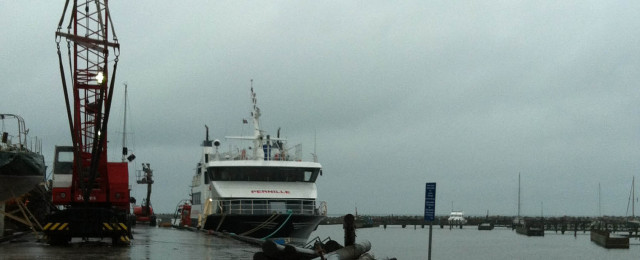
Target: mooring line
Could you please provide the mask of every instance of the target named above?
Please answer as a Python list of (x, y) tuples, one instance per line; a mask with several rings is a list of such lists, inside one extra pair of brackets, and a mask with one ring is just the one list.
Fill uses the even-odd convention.
[(279, 228), (277, 229), (272, 233), (265, 237), (261, 238), (263, 240), (267, 239), (268, 238), (269, 238), (280, 230), (288, 221), (292, 215), (293, 213), (291, 212), (285, 221), (281, 224)]

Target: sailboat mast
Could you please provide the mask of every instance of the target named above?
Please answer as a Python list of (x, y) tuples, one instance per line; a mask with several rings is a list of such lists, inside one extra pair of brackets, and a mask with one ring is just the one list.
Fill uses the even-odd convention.
[(602, 216), (601, 209), (601, 186), (599, 182), (598, 197), (598, 206), (599, 214), (600, 218)]
[(518, 181), (518, 185), (519, 183), (518, 188), (518, 213), (517, 215), (519, 219), (520, 215), (521, 205), (521, 200), (520, 196), (521, 191), (520, 188), (521, 190), (520, 184), (521, 186), (520, 179), (520, 174), (519, 172)]
[(632, 183), (632, 219), (635, 220), (635, 176), (633, 176)]

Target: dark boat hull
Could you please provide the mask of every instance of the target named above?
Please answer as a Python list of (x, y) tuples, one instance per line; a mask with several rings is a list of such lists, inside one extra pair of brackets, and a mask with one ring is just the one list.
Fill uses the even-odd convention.
[(326, 216), (293, 214), (267, 215), (245, 215), (233, 214), (231, 215), (209, 215), (207, 218), (203, 228), (206, 230), (212, 230), (222, 232), (227, 232), (260, 239), (284, 239), (296, 244), (304, 244), (311, 234)]
[(592, 241), (601, 246), (607, 248), (614, 248), (629, 249), (629, 237), (625, 237), (617, 236), (612, 237), (608, 231), (602, 230), (592, 230), (590, 235), (591, 241)]
[(45, 168), (44, 159), (42, 155), (30, 152), (19, 151), (2, 151), (0, 154), (0, 202), (21, 195), (30, 191), (39, 183), (45, 180)]
[(478, 225), (478, 230), (492, 230), (494, 229), (494, 225), (489, 223), (480, 223), (482, 224)]
[(516, 227), (516, 231), (519, 235), (520, 234), (528, 236), (544, 236), (544, 229), (540, 228), (533, 228), (522, 225), (523, 226), (518, 226)]

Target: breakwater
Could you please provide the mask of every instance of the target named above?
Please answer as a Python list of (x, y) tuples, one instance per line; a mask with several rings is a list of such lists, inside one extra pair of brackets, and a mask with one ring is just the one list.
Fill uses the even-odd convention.
[[(637, 224), (629, 223), (627, 217), (614, 216), (594, 217), (572, 216), (564, 216), (560, 217), (524, 217), (524, 219), (543, 223), (545, 230), (549, 230), (558, 232), (577, 231), (586, 231), (592, 228), (605, 229), (615, 232), (638, 232), (639, 228)], [(416, 226), (422, 227), (430, 223), (424, 221), (424, 216), (389, 215), (385, 216), (379, 216), (359, 215), (356, 221), (381, 226), (387, 225)], [(492, 223), (496, 226), (512, 227), (515, 216), (469, 216), (465, 217), (468, 222), (463, 226), (477, 226), (484, 222)], [(437, 216), (435, 221), (433, 222), (434, 226), (449, 227), (448, 216)], [(327, 217), (320, 225), (342, 224), (342, 217)]]
[[(540, 222), (541, 221), (547, 231), (565, 232), (582, 231), (587, 231), (592, 228), (609, 230), (615, 232), (636, 232), (640, 231), (640, 227), (636, 224), (632, 224), (628, 223), (628, 217), (614, 216), (595, 217), (573, 216), (563, 216), (561, 217), (547, 217), (543, 218), (537, 217), (524, 217), (525, 220)], [(370, 226), (374, 226), (395, 225), (409, 227), (415, 226), (420, 227), (426, 226), (430, 223), (424, 221), (424, 216), (390, 215), (384, 216), (360, 215), (355, 219), (358, 224), (366, 223)], [(492, 223), (496, 226), (507, 227), (512, 227), (515, 216), (494, 216), (466, 216), (467, 222), (464, 226), (473, 226), (475, 227), (484, 222)], [(343, 216), (329, 216), (319, 224), (324, 225), (343, 224)], [(437, 227), (449, 227), (448, 216), (437, 216), (433, 224)], [(170, 219), (176, 216), (169, 214), (158, 214), (158, 218), (164, 223), (169, 224)]]

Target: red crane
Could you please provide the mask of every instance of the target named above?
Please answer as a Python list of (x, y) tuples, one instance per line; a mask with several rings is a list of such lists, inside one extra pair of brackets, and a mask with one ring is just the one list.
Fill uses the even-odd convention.
[[(43, 229), (51, 244), (67, 244), (73, 237), (90, 238), (111, 238), (113, 244), (128, 244), (131, 237), (130, 227), (131, 223), (129, 204), (129, 180), (127, 162), (107, 162), (107, 129), (120, 47), (113, 27), (107, 0), (74, 0), (70, 6), (67, 0), (55, 35), (57, 44), (60, 70), (69, 126), (73, 145), (69, 147), (57, 147), (54, 162), (52, 193), (52, 202), (61, 209), (48, 215), (48, 222)], [(71, 98), (69, 94), (61, 50), (63, 39), (67, 42), (68, 64), (71, 75)], [(108, 68), (109, 62), (113, 62), (113, 70), (110, 79)], [(62, 27), (67, 20), (67, 32), (63, 32)], [(65, 16), (69, 10), (68, 21)]]

